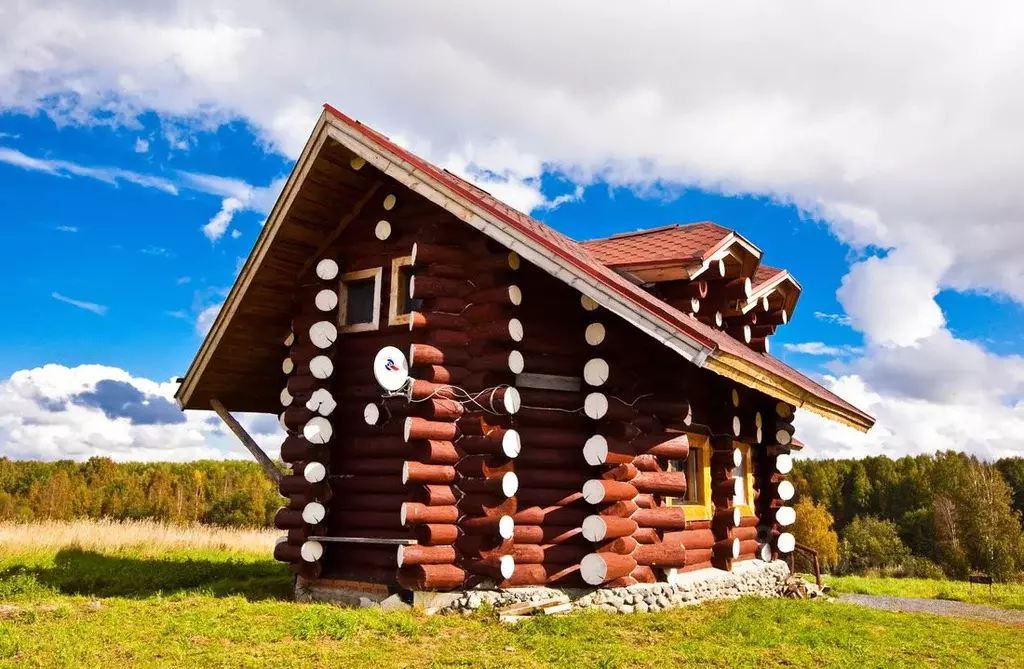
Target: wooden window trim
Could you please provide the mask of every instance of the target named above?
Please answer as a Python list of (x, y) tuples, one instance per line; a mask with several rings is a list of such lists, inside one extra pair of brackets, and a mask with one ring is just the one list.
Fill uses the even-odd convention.
[[(339, 278), (339, 302), (338, 307), (339, 333), (355, 333), (379, 330), (381, 298), (382, 268), (378, 267), (341, 274)], [(369, 323), (360, 323), (349, 325), (345, 323), (348, 303), (348, 291), (347, 284), (356, 281), (371, 279), (371, 277), (374, 281), (373, 312), (373, 321)]]
[(678, 502), (675, 497), (666, 499), (668, 505), (683, 506), (686, 520), (711, 520), (713, 513), (713, 507), (711, 489), (711, 450), (708, 438), (702, 435), (687, 434), (690, 450), (698, 455), (697, 463), (698, 489), (696, 502)]
[(388, 326), (394, 326), (409, 325), (411, 317), (411, 314), (399, 314), (400, 304), (400, 279), (402, 267), (411, 267), (413, 263), (411, 255), (393, 259), (391, 263), (391, 273), (389, 303)]
[(754, 480), (752, 464), (751, 448), (749, 444), (738, 442), (734, 442), (734, 446), (740, 449), (742, 455), (744, 466), (744, 480), (746, 503), (737, 505), (741, 512), (741, 516), (756, 516), (754, 508)]

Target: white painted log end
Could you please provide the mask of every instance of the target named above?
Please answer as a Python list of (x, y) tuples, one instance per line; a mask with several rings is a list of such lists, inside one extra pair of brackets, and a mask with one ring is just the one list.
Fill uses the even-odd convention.
[(523, 340), (524, 332), (522, 322), (516, 318), (509, 319), (508, 327), (509, 337), (516, 342), (520, 342)]
[(734, 506), (732, 512), (732, 517), (731, 519), (732, 527), (739, 527), (741, 520), (741, 515), (740, 508)]
[(582, 306), (584, 310), (589, 311), (594, 311), (598, 309), (599, 305), (595, 300), (586, 295), (581, 295), (580, 301)]
[(731, 400), (733, 408), (739, 408), (740, 404), (740, 398), (739, 393), (734, 387), (731, 391)]
[(596, 586), (604, 583), (607, 579), (607, 565), (603, 557), (597, 553), (592, 553), (583, 557), (580, 564), (580, 572), (583, 579), (587, 584)]
[(763, 421), (762, 416), (760, 412), (755, 412), (754, 416), (754, 420), (755, 426), (759, 429), (763, 427)]
[(288, 538), (285, 534), (285, 536), (278, 537), (275, 541), (275, 547), (280, 544), (288, 542)]
[[(409, 278), (409, 295), (410, 299), (416, 299), (416, 276), (414, 275)], [(414, 246), (414, 252), (415, 250), (415, 244)]]
[(377, 239), (381, 241), (384, 241), (390, 238), (392, 231), (392, 226), (387, 220), (381, 220), (375, 225), (374, 234)]
[(403, 463), (402, 472), (402, 483), (407, 485), (409, 478), (409, 462), (407, 461)]
[(591, 515), (584, 519), (582, 526), (582, 533), (585, 539), (592, 542), (598, 542), (603, 540), (607, 532), (607, 527), (604, 519), (598, 515)]
[(288, 429), (286, 424), (285, 423), (285, 412), (282, 412), (279, 416), (279, 423), (282, 429), (286, 432), (288, 432)]
[(511, 498), (518, 492), (519, 486), (518, 476), (513, 472), (507, 472), (502, 476), (501, 489), (502, 487), (502, 492), (506, 498)]
[(283, 407), (287, 407), (291, 405), (294, 400), (294, 398), (285, 386), (282, 390), (280, 394), (280, 402)]
[(329, 416), (337, 406), (337, 404), (330, 391), (325, 388), (319, 388), (312, 393), (305, 406), (308, 410), (316, 412), (322, 416)]
[(329, 357), (325, 355), (319, 355), (312, 358), (309, 363), (309, 369), (312, 376), (317, 379), (323, 380), (329, 378), (333, 373), (333, 363)]
[(319, 462), (308, 462), (303, 469), (303, 476), (305, 480), (311, 483), (318, 483), (324, 480), (327, 475), (327, 471), (325, 465)]
[(294, 370), (294, 363), (289, 356), (288, 358), (283, 359), (281, 369), (284, 374), (291, 374)]
[(521, 265), (521, 259), (519, 255), (514, 251), (510, 251), (508, 255), (508, 266), (513, 270), (518, 270)]
[(583, 497), (586, 502), (592, 504), (598, 504), (604, 501), (605, 493), (604, 488), (600, 480), (596, 479), (586, 481), (582, 488)]
[(731, 542), (731, 555), (732, 559), (737, 559), (740, 555), (740, 542), (739, 538), (734, 537)]
[(325, 444), (329, 442), (333, 433), (333, 429), (329, 420), (321, 416), (317, 416), (310, 419), (303, 428), (303, 435), (306, 440), (314, 444)]
[(784, 506), (776, 510), (775, 519), (780, 526), (787, 527), (793, 524), (796, 519), (796, 513), (794, 508)]
[[(587, 439), (583, 447), (583, 454), (588, 465), (595, 466), (606, 463), (608, 452), (608, 445), (607, 440), (603, 435), (597, 434)], [(586, 484), (584, 487), (584, 495), (586, 498)]]
[(361, 157), (357, 156), (350, 159), (350, 165), (353, 170), (358, 171), (362, 169), (366, 164), (366, 160)]
[(384, 210), (388, 211), (392, 210), (395, 206), (397, 202), (397, 197), (393, 194), (388, 194), (383, 201), (383, 206)]
[(309, 339), (318, 349), (327, 349), (336, 341), (338, 335), (337, 328), (331, 321), (319, 321), (310, 326), (309, 331)]
[(326, 258), (319, 261), (316, 266), (316, 275), (322, 280), (328, 281), (337, 278), (339, 271), (339, 267), (336, 261)]
[(783, 446), (787, 446), (791, 444), (792, 440), (792, 435), (786, 430), (779, 429), (776, 433), (776, 439), (777, 443)]
[(508, 289), (509, 300), (512, 305), (517, 306), (521, 306), (523, 297), (521, 288), (516, 285), (511, 285)]
[(743, 497), (745, 493), (745, 483), (744, 478), (736, 477), (733, 484), (734, 488), (733, 495), (735, 497)]
[(784, 532), (779, 535), (776, 545), (780, 553), (791, 553), (795, 548), (795, 536), (788, 532)]
[(365, 423), (368, 425), (373, 426), (377, 425), (381, 416), (380, 408), (375, 403), (367, 403), (364, 407), (363, 415)]
[(404, 420), (403, 431), (403, 439), (407, 444), (410, 440), (413, 417), (408, 417)]
[(517, 414), (521, 407), (521, 395), (517, 389), (513, 387), (509, 387), (504, 392), (502, 400), (505, 411), (510, 415)]
[(758, 550), (758, 555), (761, 560), (765, 562), (769, 562), (772, 561), (772, 550), (770, 544), (761, 544)]
[(585, 399), (584, 406), (585, 415), (594, 420), (598, 420), (602, 418), (607, 414), (609, 407), (608, 398), (602, 393), (595, 392), (587, 395)]
[(502, 437), (502, 451), (506, 457), (515, 459), (520, 454), (521, 450), (521, 438), (518, 432), (513, 429), (508, 429)]
[(743, 287), (744, 291), (744, 295), (748, 300), (752, 293), (752, 283), (750, 277), (745, 277), (744, 280)]
[(732, 422), (733, 436), (740, 437), (741, 429), (741, 422), (739, 416), (733, 416)]
[(290, 332), (284, 341), (284, 346), (291, 347), (295, 342), (295, 334)]
[(735, 448), (732, 452), (732, 461), (734, 467), (740, 467), (743, 461), (743, 457), (741, 449)]
[(508, 360), (508, 366), (511, 372), (515, 374), (519, 374), (523, 372), (525, 368), (525, 360), (523, 355), (519, 350), (514, 350), (509, 353)]
[(588, 325), (585, 331), (585, 341), (592, 346), (597, 346), (603, 343), (606, 337), (606, 328), (602, 323), (596, 322)]
[(310, 540), (303, 543), (300, 549), (300, 553), (303, 560), (310, 563), (319, 561), (323, 555), (324, 550), (322, 544), (319, 542), (314, 540)]
[(315, 297), (314, 302), (317, 309), (322, 312), (326, 312), (333, 311), (338, 305), (338, 296), (337, 292), (331, 289), (326, 288), (319, 291)]
[(720, 311), (716, 311), (715, 314), (714, 319), (716, 327), (722, 328), (724, 324), (724, 317)]
[(584, 379), (589, 386), (599, 387), (605, 384), (610, 377), (610, 366), (603, 358), (595, 358), (590, 360), (585, 364), (583, 374)]
[(515, 524), (512, 516), (504, 515), (499, 519), (498, 526), (498, 533), (501, 538), (506, 540), (513, 538)]
[(795, 493), (795, 489), (793, 485), (790, 481), (783, 481), (778, 484), (777, 493), (779, 498), (785, 501), (792, 499)]
[(397, 564), (400, 569), (404, 564), (404, 559), (405, 545), (399, 545), (397, 549)]
[(723, 258), (717, 261), (717, 270), (720, 277), (724, 278), (726, 274), (726, 265)]
[(499, 572), (503, 579), (511, 578), (514, 573), (515, 567), (515, 561), (512, 555), (504, 555), (499, 560)]
[(690, 312), (694, 314), (699, 313), (700, 309), (700, 299), (695, 297), (690, 299)]
[(782, 474), (787, 474), (792, 470), (793, 464), (793, 460), (791, 454), (781, 454), (776, 457), (776, 470)]
[(404, 527), (407, 523), (407, 502), (403, 502), (400, 508), (400, 525)]
[(326, 518), (326, 508), (320, 502), (310, 502), (303, 508), (302, 517), (307, 524), (314, 525), (321, 523)]

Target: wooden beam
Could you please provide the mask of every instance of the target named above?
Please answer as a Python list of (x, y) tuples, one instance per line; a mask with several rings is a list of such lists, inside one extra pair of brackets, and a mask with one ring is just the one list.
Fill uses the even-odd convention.
[(210, 404), (213, 409), (239, 439), (263, 468), (267, 474), (276, 484), (280, 483), (282, 475), (279, 469), (241, 425), (228, 411), (218, 399), (211, 399)]
[(351, 211), (340, 220), (335, 228), (323, 241), (320, 246), (310, 257), (304, 264), (297, 276), (300, 278), (310, 269), (312, 265), (320, 260), (323, 253), (330, 248), (351, 221), (355, 219), (366, 204), (380, 188), (384, 184), (383, 180), (379, 180), (374, 182), (364, 195), (354, 206)]

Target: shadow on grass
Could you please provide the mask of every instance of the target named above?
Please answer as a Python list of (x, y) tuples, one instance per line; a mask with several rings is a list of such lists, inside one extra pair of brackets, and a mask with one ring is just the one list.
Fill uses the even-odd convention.
[(63, 549), (55, 557), (53, 566), (13, 566), (0, 572), (0, 599), (54, 592), (62, 594), (104, 597), (146, 598), (154, 595), (199, 594), (222, 597), (241, 596), (251, 600), (288, 599), (292, 593), (292, 577), (281, 564), (267, 561), (263, 562), (224, 560), (220, 561), (184, 558), (151, 558), (110, 555), (79, 549)]

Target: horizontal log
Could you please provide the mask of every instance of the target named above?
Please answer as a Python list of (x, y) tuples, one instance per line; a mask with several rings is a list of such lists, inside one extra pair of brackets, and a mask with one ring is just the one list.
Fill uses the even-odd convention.
[(527, 469), (517, 466), (516, 471), (520, 484), (526, 487), (535, 488), (566, 488), (575, 487), (579, 490), (587, 480), (588, 473), (577, 469)]
[(451, 524), (456, 523), (460, 515), (459, 509), (455, 506), (432, 506), (411, 502), (405, 502), (400, 509), (400, 522), (401, 526), (409, 525), (432, 524)]
[(490, 577), (496, 580), (503, 580), (512, 576), (515, 566), (515, 559), (510, 555), (503, 555), (499, 556), (491, 556), (481, 559), (463, 559), (462, 566), (468, 571), (475, 574)]
[(429, 464), (440, 465), (454, 465), (461, 459), (462, 455), (451, 441), (424, 440), (410, 442), (409, 456), (417, 461)]
[(467, 493), (458, 501), (458, 506), (462, 514), (489, 516), (511, 515), (515, 514), (518, 508), (518, 502), (516, 498), (484, 493)]
[(518, 306), (522, 304), (523, 298), (523, 291), (516, 285), (509, 286), (500, 286), (474, 292), (468, 295), (467, 300), (473, 304), (484, 304), (491, 303), (509, 306)]
[(398, 570), (397, 580), (403, 587), (413, 590), (435, 590), (442, 591), (454, 589), (462, 586), (466, 578), (466, 571), (456, 566), (448, 564), (421, 564), (405, 566)]
[(717, 541), (712, 548), (712, 559), (725, 559), (729, 560), (739, 558), (739, 553), (740, 543), (739, 539), (733, 538), (728, 538)]
[(532, 506), (519, 509), (512, 518), (517, 525), (580, 525), (587, 516), (591, 515), (591, 511), (582, 506), (576, 507), (554, 506), (545, 507)]
[(438, 545), (454, 545), (461, 535), (459, 527), (454, 524), (426, 524), (413, 527), (413, 533), (419, 544), (431, 546)]
[(584, 541), (581, 526), (525, 525), (516, 525), (513, 532), (513, 539), (515, 544), (540, 544), (544, 545), (551, 544), (579, 543)]
[(308, 504), (301, 510), (290, 509), (282, 507), (277, 512), (275, 516), (274, 524), (276, 528), (285, 530), (295, 528), (299, 528), (305, 525), (315, 525), (323, 522), (326, 517), (326, 507), (319, 503), (313, 502)]
[(415, 545), (405, 546), (398, 546), (397, 553), (397, 563), (400, 568), (407, 565), (442, 564), (453, 564), (458, 558), (454, 546), (425, 546)]
[(515, 523), (511, 516), (505, 515), (501, 516), (490, 516), (464, 517), (460, 520), (459, 527), (464, 534), (471, 535), (480, 535), (501, 537), (503, 539), (509, 539), (513, 538)]
[(519, 502), (526, 506), (549, 506), (554, 505), (565, 506), (583, 499), (583, 493), (578, 490), (566, 489), (534, 488), (523, 488), (516, 493), (516, 497)]
[(601, 474), (601, 478), (605, 480), (624, 482), (629, 482), (636, 478), (640, 472), (638, 468), (631, 463), (627, 463), (614, 466)]
[(626, 555), (632, 554), (640, 545), (638, 541), (632, 536), (620, 537), (602, 545), (597, 548), (597, 552), (608, 552)]
[(539, 448), (531, 444), (531, 448), (521, 453), (516, 461), (517, 468), (555, 469), (570, 468), (578, 468), (585, 464), (581, 454), (572, 450), (560, 449), (547, 449)]
[(611, 504), (600, 509), (599, 515), (608, 516), (614, 516), (626, 518), (633, 516), (640, 509), (634, 500), (623, 500)]
[(464, 366), (470, 362), (470, 355), (463, 349), (442, 348), (419, 343), (410, 345), (409, 366), (426, 365), (441, 365)]
[(459, 435), (455, 424), (450, 422), (432, 421), (417, 417), (410, 417), (405, 419), (403, 436), (405, 441), (416, 440), (427, 440), (452, 441)]
[(449, 484), (454, 482), (456, 478), (456, 472), (454, 467), (442, 465), (431, 465), (407, 460), (402, 467), (401, 477), (402, 483), (441, 484)]
[(318, 461), (321, 462), (330, 462), (330, 450), (324, 445), (312, 444), (301, 437), (296, 435), (287, 436), (281, 446), (281, 457), (283, 461), (288, 463)]
[(515, 430), (504, 430), (500, 432), (493, 431), (487, 435), (473, 435), (463, 436), (458, 442), (458, 447), (464, 452), (469, 455), (486, 456), (508, 458), (515, 458), (521, 454), (521, 439), (519, 433)]
[(291, 563), (288, 570), (306, 579), (315, 579), (321, 576), (323, 569), (322, 563), (318, 561), (313, 563), (305, 562)]
[(648, 509), (639, 509), (632, 515), (632, 519), (641, 527), (655, 528), (661, 530), (684, 530), (686, 526), (686, 519), (683, 507), (677, 506), (664, 506)]
[(584, 545), (562, 544), (522, 544), (514, 543), (509, 549), (509, 553), (515, 560), (515, 564), (540, 564), (547, 563), (562, 564), (577, 563), (590, 551), (590, 547)]
[(638, 528), (631, 536), (639, 543), (644, 544), (656, 543), (662, 540), (658, 531), (653, 528)]
[(470, 377), (472, 373), (467, 368), (449, 365), (447, 366), (441, 365), (419, 365), (410, 369), (410, 377), (438, 384), (459, 385), (466, 385), (466, 379)]
[(638, 564), (662, 569), (682, 567), (686, 565), (686, 550), (681, 544), (662, 541), (658, 543), (639, 545), (632, 555)]
[(609, 581), (629, 575), (637, 567), (637, 561), (630, 556), (611, 553), (591, 553), (583, 558), (580, 565), (580, 573), (585, 582), (591, 585), (600, 585)]
[(631, 519), (609, 516), (591, 515), (584, 520), (582, 526), (584, 538), (593, 542), (598, 542), (631, 535), (638, 529), (637, 523)]
[(686, 495), (686, 472), (641, 472), (629, 482), (638, 492), (682, 497)]
[[(583, 465), (583, 460), (579, 454), (580, 448), (585, 442), (587, 435), (593, 432), (593, 426), (581, 426), (576, 429), (566, 429), (562, 428), (529, 426), (520, 428), (522, 439), (533, 449), (556, 449), (569, 451), (578, 458), (578, 464)], [(520, 417), (516, 423), (522, 422)]]
[(458, 487), (465, 493), (489, 493), (511, 497), (516, 494), (520, 484), (518, 476), (515, 472), (508, 471), (502, 474), (487, 478), (477, 478), (463, 477), (459, 479)]
[(457, 472), (463, 477), (476, 478), (496, 478), (513, 471), (514, 467), (514, 461), (501, 456), (473, 455), (468, 455), (460, 461), (456, 467)]
[(330, 503), (331, 509), (350, 511), (384, 511), (396, 513), (401, 509), (402, 504), (407, 501), (406, 493), (386, 493), (382, 494), (360, 493), (355, 493), (345, 490), (335, 494)]
[(517, 564), (511, 576), (497, 584), (499, 588), (506, 588), (524, 586), (555, 585), (566, 587), (585, 584), (579, 574), (579, 564)]
[(623, 500), (630, 500), (636, 497), (639, 492), (632, 484), (623, 482), (598, 479), (590, 479), (584, 485), (582, 491), (584, 499), (591, 504), (598, 504), (606, 502), (615, 502)]

